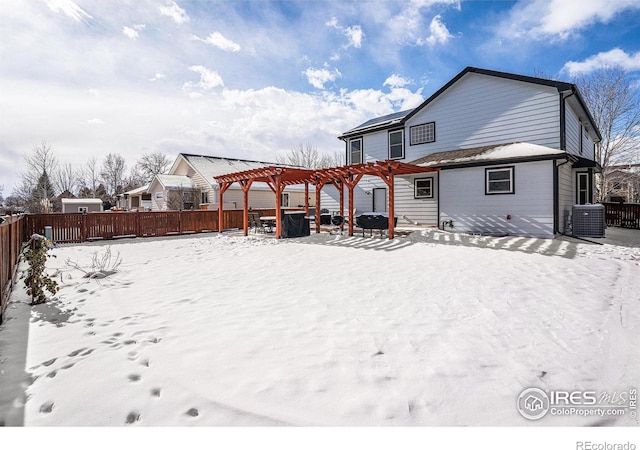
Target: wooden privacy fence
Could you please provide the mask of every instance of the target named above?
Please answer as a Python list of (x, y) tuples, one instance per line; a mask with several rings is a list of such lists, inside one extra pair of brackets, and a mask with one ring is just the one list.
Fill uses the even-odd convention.
[(603, 203), (605, 207), (606, 224), (609, 226), (615, 226), (629, 228), (640, 229), (640, 204), (636, 203)]
[(0, 324), (2, 322), (9, 297), (14, 282), (22, 244), (25, 240), (24, 229), (23, 225), (24, 217), (16, 217), (7, 217), (5, 224), (0, 224)]
[[(57, 243), (76, 243), (101, 239), (112, 239), (122, 237), (147, 237), (218, 231), (218, 210), (194, 210), (192, 211), (132, 212), (74, 213), (32, 214), (25, 216), (24, 232), (28, 236), (34, 233), (45, 234), (45, 227), (51, 226), (52, 230), (52, 240)], [(243, 228), (243, 212), (239, 210), (224, 211), (224, 222), (227, 229)], [(268, 210), (257, 210), (261, 215), (275, 215), (275, 209)]]

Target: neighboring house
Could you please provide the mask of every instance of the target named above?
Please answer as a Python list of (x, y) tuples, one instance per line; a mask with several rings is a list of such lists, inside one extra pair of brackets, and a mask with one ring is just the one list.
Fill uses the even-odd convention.
[(148, 184), (143, 186), (123, 193), (122, 195), (123, 209), (131, 211), (150, 211), (152, 208), (152, 195), (148, 191), (150, 185)]
[(61, 200), (63, 213), (73, 213), (102, 212), (103, 210), (103, 203), (101, 199), (93, 198), (63, 198)]
[[(151, 196), (151, 210), (158, 210), (176, 209), (176, 203), (183, 203), (183, 209), (218, 209), (218, 184), (215, 180), (217, 176), (264, 167), (278, 165), (274, 163), (180, 153), (167, 175), (157, 175), (151, 183), (147, 191)], [(275, 195), (266, 183), (255, 182), (251, 187), (249, 194), (249, 207), (253, 209), (275, 208)], [(304, 186), (290, 186), (285, 189), (282, 200), (283, 207), (294, 207), (305, 206), (305, 195)], [(225, 192), (223, 209), (228, 210), (243, 209), (243, 192), (239, 185), (234, 184)], [(309, 186), (309, 196), (315, 204), (315, 192), (313, 186)]]
[[(550, 237), (569, 228), (572, 205), (593, 202), (594, 173), (600, 169), (594, 160), (595, 147), (602, 138), (575, 84), (467, 67), (415, 109), (372, 119), (338, 136), (345, 142), (348, 164), (355, 164), (376, 160), (396, 160), (438, 168), (440, 172), (395, 178), (395, 211), (400, 223), (417, 223), (441, 227), (453, 225), (455, 231), (489, 234), (505, 234), (540, 237)], [(385, 210), (388, 196), (386, 185), (374, 177), (362, 180), (354, 198), (354, 206), (359, 210)]]
[(611, 202), (640, 203), (640, 164), (630, 164), (613, 166), (608, 168), (606, 178), (607, 190), (606, 201)]

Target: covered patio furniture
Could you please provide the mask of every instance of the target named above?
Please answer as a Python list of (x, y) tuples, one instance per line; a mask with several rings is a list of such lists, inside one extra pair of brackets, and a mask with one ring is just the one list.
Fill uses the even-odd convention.
[[(389, 229), (389, 217), (388, 213), (384, 212), (371, 212), (367, 213), (364, 213), (357, 217), (356, 218), (356, 223), (358, 227), (362, 228), (363, 232), (363, 238), (365, 234), (365, 230), (370, 230), (370, 236), (374, 235), (373, 234), (373, 230), (380, 230), (381, 238), (383, 235), (385, 230)], [(397, 223), (397, 215), (394, 218), (394, 228)]]

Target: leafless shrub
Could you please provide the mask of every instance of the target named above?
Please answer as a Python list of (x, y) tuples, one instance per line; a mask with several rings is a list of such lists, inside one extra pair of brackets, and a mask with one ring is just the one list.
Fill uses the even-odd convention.
[(122, 258), (119, 252), (114, 255), (112, 253), (109, 245), (101, 255), (97, 251), (92, 254), (90, 266), (88, 268), (84, 266), (72, 261), (68, 257), (64, 264), (67, 266), (79, 270), (85, 274), (82, 278), (101, 279), (114, 274), (117, 272), (118, 268), (122, 262)]

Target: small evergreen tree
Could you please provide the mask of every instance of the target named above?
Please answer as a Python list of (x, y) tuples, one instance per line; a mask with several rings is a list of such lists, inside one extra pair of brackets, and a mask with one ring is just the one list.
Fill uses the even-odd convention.
[(31, 198), (33, 203), (30, 207), (31, 212), (36, 212), (47, 213), (51, 212), (51, 205), (56, 196), (53, 185), (46, 171), (44, 171), (39, 178), (37, 184), (32, 193)]
[(48, 290), (51, 294), (55, 294), (59, 289), (57, 282), (49, 277), (45, 270), (46, 260), (49, 255), (47, 254), (52, 245), (51, 241), (40, 235), (34, 234), (25, 245), (24, 258), (29, 265), (25, 282), (27, 294), (31, 296), (33, 305), (44, 303), (47, 299), (46, 295), (44, 291)]

